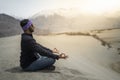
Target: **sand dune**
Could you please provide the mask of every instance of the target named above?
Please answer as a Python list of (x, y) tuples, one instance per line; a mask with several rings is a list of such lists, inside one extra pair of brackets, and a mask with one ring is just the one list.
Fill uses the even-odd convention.
[(39, 43), (49, 48), (53, 49), (55, 47), (57, 48), (62, 52), (68, 53), (69, 57), (67, 60), (60, 60), (56, 62), (55, 67), (56, 65), (56, 70), (51, 72), (50, 71), (46, 71), (28, 72), (24, 72), (20, 69), (19, 65), (20, 47), (20, 36), (15, 36), (3, 38), (0, 38), (0, 80), (27, 80), (27, 79), (31, 80), (35, 79), (36, 80), (48, 80), (46, 79), (53, 80), (120, 80), (120, 78), (119, 73), (114, 71), (111, 67), (112, 64), (116, 62), (120, 61), (119, 55), (117, 54), (117, 50), (113, 48), (107, 49), (108, 48), (103, 46), (102, 47), (101, 42), (90, 36), (78, 36), (59, 35), (55, 35), (51, 36), (34, 36), (38, 43)]

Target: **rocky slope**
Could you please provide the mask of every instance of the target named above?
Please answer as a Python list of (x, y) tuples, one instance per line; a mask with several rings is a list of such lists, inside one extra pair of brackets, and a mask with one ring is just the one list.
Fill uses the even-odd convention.
[(19, 24), (19, 20), (17, 19), (15, 19), (15, 18), (5, 14), (0, 14), (0, 37), (5, 37), (19, 34), (23, 31), (22, 30)]

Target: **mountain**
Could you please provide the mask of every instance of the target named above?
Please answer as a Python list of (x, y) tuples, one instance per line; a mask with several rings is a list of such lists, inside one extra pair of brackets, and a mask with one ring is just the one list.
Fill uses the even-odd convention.
[(14, 18), (15, 17), (10, 16), (6, 14), (0, 14), (0, 37), (5, 37), (9, 36), (16, 35), (20, 34), (22, 31), (21, 26), (20, 28), (19, 20)]
[[(53, 15), (51, 15), (47, 17), (43, 16), (36, 17), (34, 20), (34, 18), (32, 19), (33, 23), (36, 27), (40, 29), (40, 30), (45, 32), (46, 35), (47, 32), (44, 31), (47, 31), (49, 31), (50, 34), (50, 32), (54, 32), (58, 31), (56, 32), (61, 31), (64, 21), (65, 23), (66, 18), (62, 16), (55, 14)], [(64, 28), (66, 28), (65, 25)], [(44, 33), (40, 33), (43, 34), (44, 34)]]
[[(33, 23), (36, 27), (36, 29), (34, 33), (37, 34), (47, 34), (52, 33), (69, 32), (73, 32), (86, 31), (102, 29), (116, 28), (120, 28), (120, 16), (116, 17), (110, 17), (102, 15), (100, 16), (94, 15), (90, 15), (92, 14), (87, 15), (80, 13), (81, 12), (76, 10), (78, 9), (68, 9), (70, 10), (64, 9), (59, 9), (57, 10), (50, 10), (46, 11), (46, 10), (40, 12), (30, 17), (30, 18), (33, 22)], [(0, 14), (0, 37), (16, 35), (21, 33), (22, 31), (22, 30), (19, 24), (19, 19), (16, 18), (5, 14)], [(117, 14), (119, 13), (118, 11)]]
[[(39, 28), (40, 30), (49, 31), (51, 33), (65, 32), (68, 31), (66, 32), (81, 31), (86, 31), (98, 29), (102, 29), (115, 28), (120, 28), (120, 19), (119, 15), (118, 17), (110, 17), (102, 15), (98, 16), (97, 15), (93, 15), (89, 14), (90, 15), (84, 15), (79, 12), (79, 10), (77, 13), (77, 10), (72, 11), (74, 10), (70, 9), (72, 10), (67, 10), (61, 9), (59, 10), (53, 10), (53, 11), (51, 10), (40, 12), (31, 17), (32, 20), (35, 26)], [(73, 13), (74, 11), (74, 15)], [(71, 15), (73, 16), (70, 16)]]
[(32, 17), (36, 18), (37, 17), (41, 15), (46, 16), (46, 17), (52, 15), (56, 14), (66, 17), (74, 17), (83, 13), (79, 11), (81, 10), (74, 8), (67, 9), (61, 8), (58, 9), (54, 9), (42, 10), (39, 12), (33, 15)]

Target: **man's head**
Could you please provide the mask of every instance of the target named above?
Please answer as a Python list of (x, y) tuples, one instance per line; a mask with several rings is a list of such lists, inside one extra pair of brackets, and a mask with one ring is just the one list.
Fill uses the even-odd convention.
[(20, 20), (20, 24), (24, 32), (30, 32), (30, 33), (34, 32), (34, 28), (35, 28), (32, 23), (29, 19), (25, 19), (21, 21)]

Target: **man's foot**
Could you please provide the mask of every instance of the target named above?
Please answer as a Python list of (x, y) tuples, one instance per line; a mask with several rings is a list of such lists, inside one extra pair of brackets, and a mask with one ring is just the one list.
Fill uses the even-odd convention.
[(50, 66), (46, 68), (42, 69), (45, 70), (55, 70), (56, 67), (53, 65), (51, 66)]

